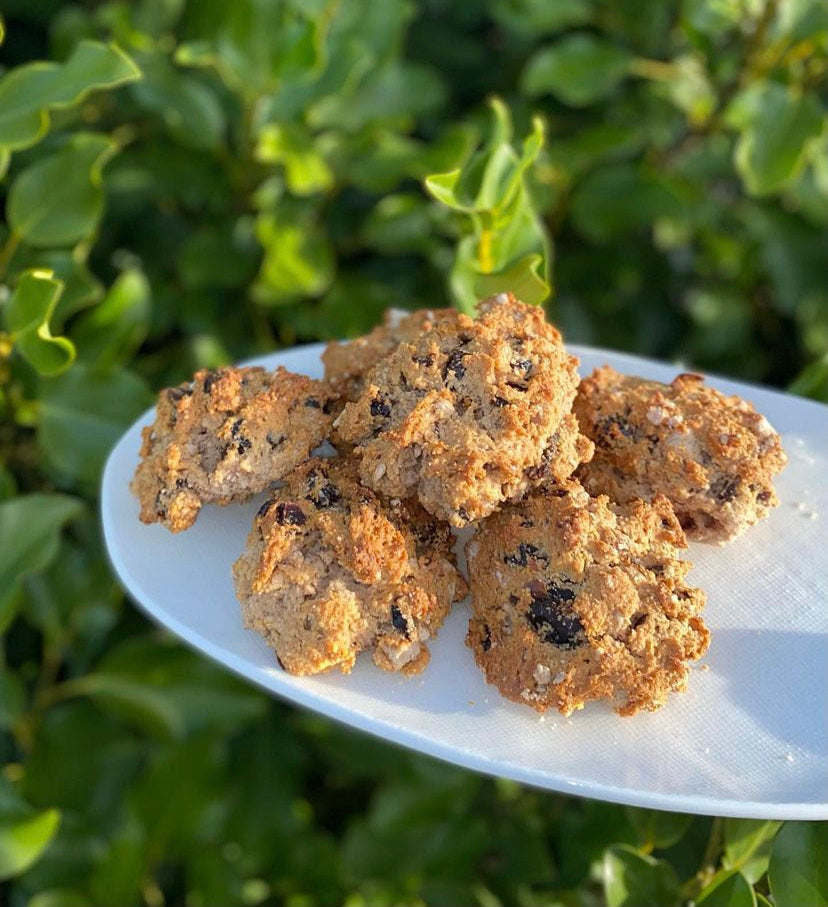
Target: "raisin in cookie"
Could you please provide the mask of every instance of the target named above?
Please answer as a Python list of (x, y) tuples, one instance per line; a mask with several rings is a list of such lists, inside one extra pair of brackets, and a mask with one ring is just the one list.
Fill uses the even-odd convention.
[(425, 642), (437, 632), (453, 602), (465, 596), (466, 587), (452, 560), (450, 532), (414, 503), (383, 504), (374, 493), (360, 485), (355, 462), (349, 459), (313, 459), (297, 468), (257, 513), (245, 552), (234, 566), (235, 583), (246, 626), (261, 633), (276, 652), (281, 665), (292, 674), (311, 674), (337, 668), (348, 674), (361, 650), (372, 650), (375, 663), (385, 670), (413, 674), (423, 670), (430, 656)]
[(458, 313), (455, 309), (421, 310), (410, 312), (392, 307), (385, 312), (383, 324), (377, 326), (369, 334), (347, 342), (330, 342), (321, 356), (325, 367), (325, 378), (339, 395), (350, 401), (356, 400), (362, 391), (366, 375), (376, 363), (404, 341), (410, 341), (429, 330), (436, 323), (455, 319)]
[(541, 479), (560, 480), (570, 475), (576, 464), (590, 456), (592, 445), (578, 433), (576, 419), (567, 419), (578, 382), (577, 360), (566, 353), (557, 329), (545, 322), (542, 309), (525, 305), (506, 293), (480, 303), (478, 319), (461, 314), (450, 320), (436, 322), (429, 331), (399, 345), (370, 371), (359, 399), (347, 405), (334, 424), (339, 439), (356, 447), (362, 481), (381, 493), (402, 499), (415, 494), (430, 513), (459, 527), (488, 515), (503, 502), (518, 497)]
[(131, 486), (141, 503), (140, 519), (145, 523), (162, 522), (174, 533), (192, 526), (203, 504), (242, 500), (264, 489), (290, 471), (326, 438), (333, 418), (333, 396), (326, 384), (283, 370), (270, 373), (261, 368), (226, 368), (198, 372), (192, 381), (160, 392), (154, 424), (144, 429), (140, 463)]
[(552, 707), (567, 715), (594, 699), (608, 699), (622, 716), (663, 705), (669, 692), (685, 687), (689, 661), (699, 658), (707, 648), (709, 634), (699, 614), (705, 600), (702, 592), (684, 584), (690, 563), (676, 559), (677, 548), (685, 546), (685, 537), (666, 498), (615, 506), (605, 497), (591, 498), (575, 480), (545, 487), (488, 518), (467, 545), (473, 611), (467, 641), (487, 679), (506, 697), (542, 712)]
[(689, 539), (720, 542), (733, 538), (767, 514), (778, 502), (771, 479), (787, 462), (778, 434), (751, 405), (737, 396), (726, 396), (704, 385), (702, 376), (682, 373), (669, 385), (621, 375), (606, 365), (581, 383), (574, 407), (582, 429), (597, 445), (594, 458), (578, 475), (590, 494), (602, 493), (619, 502), (665, 494), (670, 500)]

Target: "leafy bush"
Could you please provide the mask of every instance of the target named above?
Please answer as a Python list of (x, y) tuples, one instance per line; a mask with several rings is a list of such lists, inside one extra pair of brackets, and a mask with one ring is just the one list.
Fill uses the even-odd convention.
[(822, 0), (688, 0), (681, 2), (494, 0), (482, 4), (397, 0), (146, 0), (80, 4), (6, 0), (5, 74), (0, 78), (0, 170), (6, 220), (0, 230), (0, 750), (0, 898), (14, 907), (162, 904), (526, 905), (733, 904), (825, 904), (826, 826), (691, 818), (568, 799), (482, 778), (379, 744), (265, 698), (156, 632), (124, 600), (102, 553), (94, 503), (102, 462), (115, 437), (151, 400), (151, 389), (276, 346), (363, 332), (387, 305), (430, 306), (450, 296), (461, 306), (506, 285), (549, 308), (569, 339), (666, 357), (828, 398), (828, 134), (825, 111), (828, 64), (828, 10)]

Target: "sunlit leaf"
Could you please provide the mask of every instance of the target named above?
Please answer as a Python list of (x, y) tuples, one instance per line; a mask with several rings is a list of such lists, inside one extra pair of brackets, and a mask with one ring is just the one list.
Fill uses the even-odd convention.
[(151, 290), (146, 277), (141, 270), (133, 268), (125, 271), (116, 279), (101, 302), (80, 317), (72, 332), (73, 338), (83, 359), (104, 370), (127, 361), (145, 339), (148, 330), (151, 307)]
[(49, 108), (64, 108), (78, 103), (92, 91), (110, 88), (140, 79), (140, 71), (131, 59), (116, 45), (82, 40), (63, 64), (40, 62), (29, 63), (7, 72), (0, 81), (0, 148), (15, 150), (34, 144), (49, 129)]
[(11, 878), (23, 872), (38, 860), (57, 830), (60, 820), (60, 813), (54, 809), (49, 809), (26, 818), (7, 820), (0, 817), (0, 880)]
[(6, 326), (16, 350), (42, 375), (49, 376), (56, 375), (66, 370), (75, 359), (75, 348), (71, 341), (64, 337), (55, 337), (51, 334), (50, 323), (63, 287), (62, 282), (55, 279), (50, 271), (31, 270), (23, 273), (19, 278), (5, 311)]

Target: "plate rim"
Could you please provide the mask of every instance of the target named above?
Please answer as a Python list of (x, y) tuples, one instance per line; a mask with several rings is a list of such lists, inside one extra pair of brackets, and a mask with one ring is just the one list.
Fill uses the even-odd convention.
[[(154, 404), (132, 422), (119, 438), (108, 455), (101, 478), (99, 513), (107, 558), (124, 592), (155, 624), (172, 633), (185, 644), (284, 702), (304, 707), (353, 729), (393, 744), (424, 753), (439, 760), (492, 777), (503, 777), (539, 789), (636, 807), (709, 816), (794, 821), (828, 819), (828, 799), (823, 804), (807, 801), (776, 803), (648, 792), (637, 788), (582, 781), (565, 774), (539, 772), (514, 763), (490, 759), (467, 752), (395, 724), (340, 705), (327, 697), (302, 687), (279, 689), (277, 669), (267, 670), (222, 647), (188, 627), (153, 604), (125, 565), (117, 548), (111, 544), (108, 529), (114, 518), (113, 504), (115, 464), (132, 441), (133, 436), (155, 410)], [(624, 352), (570, 343), (566, 348), (575, 355), (622, 357), (628, 361), (679, 369), (683, 366)], [(318, 354), (327, 345), (323, 342), (299, 345), (244, 359), (239, 365), (258, 364), (286, 354)], [(775, 389), (705, 372), (698, 372), (713, 382), (750, 388), (782, 398), (795, 396)], [(796, 397), (798, 403), (809, 404), (818, 412), (828, 413), (828, 406), (806, 398)]]

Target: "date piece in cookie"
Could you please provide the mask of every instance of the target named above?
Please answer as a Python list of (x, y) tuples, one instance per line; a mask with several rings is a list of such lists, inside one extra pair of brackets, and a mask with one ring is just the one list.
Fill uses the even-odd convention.
[(622, 375), (606, 365), (581, 382), (574, 408), (583, 432), (596, 443), (594, 459), (580, 470), (579, 477), (590, 494), (606, 494), (614, 501), (623, 502), (639, 498), (649, 500), (658, 494), (667, 495), (689, 539), (724, 543), (763, 518), (778, 501), (771, 479), (787, 462), (779, 437), (767, 420), (742, 398), (725, 395), (704, 385), (701, 375), (681, 374), (668, 385)]
[(282, 667), (292, 674), (311, 674), (337, 668), (348, 674), (361, 650), (372, 650), (374, 662), (384, 670), (413, 674), (423, 670), (430, 656), (425, 642), (436, 634), (452, 603), (466, 595), (466, 585), (454, 566), (449, 528), (424, 512), (416, 502), (383, 504), (373, 492), (360, 485), (355, 463), (349, 459), (312, 459), (295, 470), (260, 509), (254, 521), (246, 551), (234, 566), (235, 583), (246, 626), (262, 634), (275, 651)]
[(160, 392), (154, 424), (144, 429), (140, 463), (131, 486), (141, 503), (140, 519), (145, 523), (160, 522), (175, 533), (192, 526), (203, 504), (237, 502), (265, 489), (309, 456), (310, 451), (325, 439), (332, 421), (334, 396), (326, 384), (280, 369), (272, 373), (260, 368), (226, 368), (198, 372), (192, 381)]
[(366, 375), (377, 362), (396, 348), (400, 342), (413, 340), (430, 329), (436, 323), (454, 320), (458, 313), (455, 309), (419, 310), (410, 312), (402, 309), (391, 308), (386, 310), (383, 322), (366, 335), (347, 342), (330, 342), (322, 354), (322, 359), (325, 366), (325, 378), (338, 393), (347, 400), (356, 400), (362, 391)]
[(487, 680), (506, 697), (542, 712), (555, 707), (566, 716), (591, 700), (608, 699), (621, 716), (662, 706), (670, 692), (685, 687), (689, 663), (706, 652), (709, 634), (700, 616), (705, 594), (684, 582), (691, 563), (677, 559), (677, 548), (685, 546), (685, 537), (666, 497), (614, 506), (606, 497), (591, 498), (574, 479), (557, 486), (547, 486), (488, 518), (467, 545), (473, 613), (466, 640)]
[(521, 496), (530, 486), (544, 480), (561, 480), (570, 475), (576, 463), (590, 456), (592, 444), (578, 434), (576, 419), (567, 419), (577, 385), (577, 360), (566, 353), (559, 332), (546, 322), (541, 308), (525, 305), (506, 293), (480, 303), (477, 320), (461, 313), (451, 320), (435, 323), (429, 331), (399, 345), (370, 371), (358, 400), (347, 405), (334, 424), (340, 440), (356, 445), (362, 481), (382, 494), (402, 499), (415, 494), (428, 512), (458, 527), (486, 516), (505, 501)]

